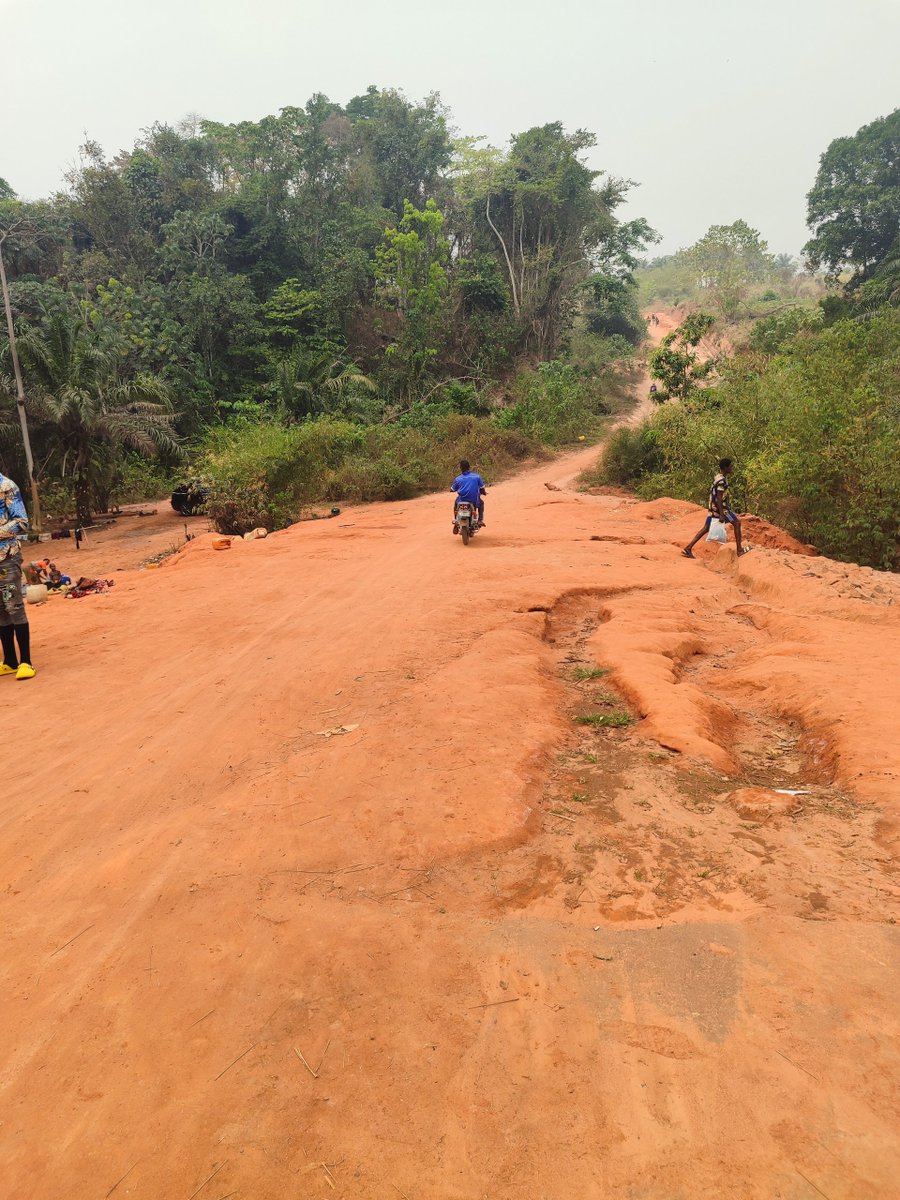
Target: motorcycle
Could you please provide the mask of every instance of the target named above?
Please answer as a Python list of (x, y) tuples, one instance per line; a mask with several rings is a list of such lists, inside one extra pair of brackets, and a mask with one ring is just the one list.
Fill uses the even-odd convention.
[(463, 544), (467, 545), (470, 539), (480, 527), (479, 515), (477, 505), (464, 501), (459, 501), (456, 507), (453, 526), (453, 533), (461, 536)]
[(204, 506), (209, 494), (209, 489), (196, 481), (180, 485), (174, 489), (171, 495), (171, 507), (182, 516), (195, 515)]

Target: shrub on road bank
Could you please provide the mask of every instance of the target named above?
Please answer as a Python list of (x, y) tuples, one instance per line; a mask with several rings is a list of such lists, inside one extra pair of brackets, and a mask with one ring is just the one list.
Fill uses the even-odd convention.
[(598, 379), (558, 360), (519, 375), (510, 386), (509, 402), (503, 408), (468, 386), (447, 385), (431, 402), (416, 404), (387, 423), (363, 424), (333, 415), (292, 424), (268, 415), (210, 429), (195, 469), (211, 486), (207, 510), (217, 529), (226, 533), (241, 533), (258, 526), (277, 528), (295, 521), (303, 507), (318, 501), (404, 500), (424, 491), (445, 489), (456, 473), (459, 458), (467, 458), (487, 479), (497, 479), (522, 461), (543, 455), (545, 446), (557, 446), (599, 433), (600, 421), (617, 399), (606, 402), (604, 396), (615, 395), (615, 373), (612, 369)]
[(821, 332), (802, 331), (775, 356), (741, 353), (724, 366), (722, 384), (697, 394), (689, 403), (665, 406), (638, 430), (620, 433), (611, 440), (594, 482), (630, 483), (646, 498), (670, 496), (704, 502), (717, 459), (724, 454), (734, 459), (737, 471), (732, 488), (739, 506), (774, 522), (833, 557), (887, 569), (897, 569), (900, 520), (900, 397), (900, 310), (885, 308), (865, 319), (845, 320)]
[(290, 427), (270, 420), (247, 422), (213, 431), (199, 468), (211, 487), (207, 510), (217, 529), (227, 533), (242, 533), (255, 527), (280, 528), (296, 520), (304, 506), (320, 500), (400, 500), (424, 491), (448, 488), (461, 457), (468, 457), (489, 479), (498, 477), (522, 461), (542, 453), (537, 442), (514, 429), (503, 429), (490, 419), (455, 414), (437, 417), (427, 431), (400, 425), (362, 426), (329, 418)]

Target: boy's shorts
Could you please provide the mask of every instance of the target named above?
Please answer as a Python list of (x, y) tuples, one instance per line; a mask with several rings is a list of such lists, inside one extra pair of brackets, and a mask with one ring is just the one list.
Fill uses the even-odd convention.
[[(738, 520), (737, 515), (731, 510), (726, 510), (726, 524), (737, 524)], [(705, 523), (705, 528), (709, 528), (710, 524), (713, 519), (720, 519), (714, 515), (716, 514), (709, 514)]]

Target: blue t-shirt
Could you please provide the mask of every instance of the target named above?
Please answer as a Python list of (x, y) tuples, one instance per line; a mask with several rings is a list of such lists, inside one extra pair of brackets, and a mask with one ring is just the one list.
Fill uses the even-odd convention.
[(458, 493), (459, 499), (478, 506), (481, 489), (485, 486), (482, 476), (470, 471), (458, 476), (452, 484), (452, 490)]

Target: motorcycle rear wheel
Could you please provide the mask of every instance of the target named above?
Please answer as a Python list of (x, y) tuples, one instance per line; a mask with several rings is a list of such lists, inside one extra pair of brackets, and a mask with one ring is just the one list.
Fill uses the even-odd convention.
[(460, 532), (462, 539), (464, 545), (468, 545), (470, 534), (468, 522), (464, 522), (461, 526)]

